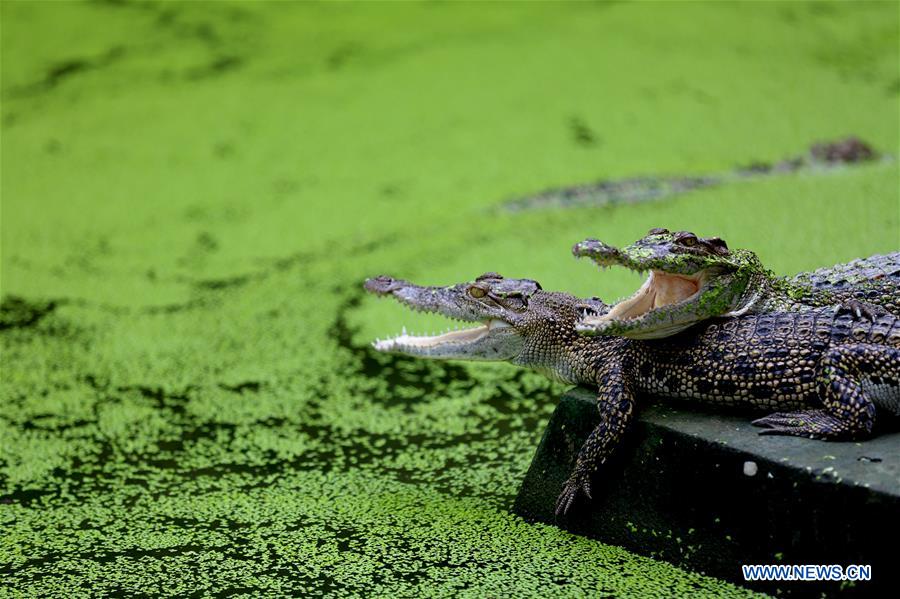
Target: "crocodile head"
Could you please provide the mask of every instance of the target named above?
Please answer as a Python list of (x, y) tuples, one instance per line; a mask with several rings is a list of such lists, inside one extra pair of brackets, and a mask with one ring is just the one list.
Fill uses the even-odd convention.
[(754, 253), (744, 250), (729, 250), (725, 241), (716, 237), (702, 238), (688, 231), (672, 232), (657, 227), (635, 243), (620, 249), (591, 238), (573, 246), (574, 256), (590, 258), (601, 267), (621, 266), (640, 273), (650, 272), (644, 284), (631, 296), (617, 303), (606, 313), (585, 317), (576, 328), (584, 334), (616, 335), (639, 339), (650, 339), (670, 336), (700, 321), (739, 310), (752, 275), (762, 269)]
[(398, 336), (373, 342), (373, 347), (380, 352), (403, 354), (420, 358), (505, 361), (533, 368), (557, 379), (573, 381), (568, 363), (562, 353), (580, 338), (574, 326), (583, 317), (603, 313), (609, 308), (597, 298), (582, 300), (568, 294), (543, 291), (539, 283), (533, 280), (505, 278), (496, 273), (485, 273), (473, 281), (449, 286), (421, 286), (387, 276), (379, 276), (365, 281), (365, 290), (380, 297), (390, 296), (412, 310), (438, 314), (471, 325), (430, 336), (408, 334), (405, 329)]

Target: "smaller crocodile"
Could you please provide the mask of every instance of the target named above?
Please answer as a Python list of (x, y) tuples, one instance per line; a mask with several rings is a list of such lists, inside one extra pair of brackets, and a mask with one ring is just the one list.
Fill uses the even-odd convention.
[(715, 317), (779, 311), (798, 311), (830, 306), (870, 320), (877, 314), (887, 312), (900, 317), (900, 253), (879, 255), (791, 277), (778, 277), (764, 267), (755, 253), (744, 249), (729, 250), (725, 241), (717, 237), (702, 238), (688, 231), (672, 232), (657, 227), (635, 243), (620, 249), (595, 239), (581, 241), (573, 247), (574, 256), (590, 258), (601, 267), (617, 265), (642, 273), (650, 273), (642, 287), (632, 296), (619, 302), (607, 314), (586, 318), (578, 329), (588, 334), (615, 335), (638, 339), (662, 338), (675, 334), (698, 322)]
[(753, 422), (767, 434), (800, 436), (827, 440), (860, 439), (872, 434), (877, 410), (900, 414), (900, 319), (886, 314), (868, 322), (826, 308), (799, 312), (779, 312), (712, 320), (664, 340), (644, 341), (604, 335), (586, 336), (577, 333), (576, 324), (586, 315), (603, 314), (610, 308), (597, 298), (584, 300), (565, 293), (544, 291), (535, 280), (505, 278), (494, 272), (482, 275), (474, 281), (447, 286), (421, 286), (385, 275), (366, 280), (365, 289), (378, 297), (392, 297), (410, 309), (439, 314), (472, 326), (427, 337), (406, 333), (373, 343), (375, 350), (429, 359), (505, 361), (535, 370), (565, 383), (591, 385), (598, 390), (597, 406), (602, 420), (579, 451), (576, 466), (558, 498), (557, 513), (565, 513), (580, 494), (590, 497), (592, 475), (615, 450), (639, 406), (640, 398), (652, 395), (668, 399), (699, 401), (723, 408), (751, 408), (772, 413)]

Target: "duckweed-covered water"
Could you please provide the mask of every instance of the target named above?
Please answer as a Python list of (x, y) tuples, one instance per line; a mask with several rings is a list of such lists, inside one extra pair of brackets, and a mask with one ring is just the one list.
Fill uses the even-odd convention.
[[(639, 284), (630, 273), (599, 272), (569, 256), (570, 244), (590, 235), (621, 245), (658, 226), (722, 236), (734, 247), (752, 247), (777, 272), (790, 273), (899, 247), (897, 5), (893, 4), (534, 4), (42, 3), (2, 3), (2, 385), (0, 389), (0, 564), (4, 596), (142, 594), (214, 595), (305, 594), (420, 596), (747, 594), (737, 587), (546, 526), (527, 524), (508, 511), (561, 387), (512, 366), (428, 363), (375, 355), (366, 343), (406, 327), (431, 330), (447, 324), (362, 295), (363, 278), (384, 273), (428, 284), (450, 284), (488, 271), (540, 280), (544, 287), (615, 299)], [(505, 202), (556, 187), (639, 176), (693, 176), (803, 153), (814, 142), (854, 134), (889, 158), (856, 166), (751, 180), (633, 205), (508, 211)]]

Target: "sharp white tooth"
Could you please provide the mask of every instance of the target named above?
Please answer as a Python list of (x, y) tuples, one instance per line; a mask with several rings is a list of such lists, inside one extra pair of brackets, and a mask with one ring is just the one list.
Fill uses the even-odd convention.
[(406, 328), (404, 325), (402, 328), (402, 335), (406, 335), (407, 333)]

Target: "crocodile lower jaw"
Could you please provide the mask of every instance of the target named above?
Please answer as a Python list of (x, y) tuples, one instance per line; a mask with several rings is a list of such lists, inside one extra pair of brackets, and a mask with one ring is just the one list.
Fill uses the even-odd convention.
[(485, 337), (493, 330), (510, 326), (509, 324), (496, 319), (486, 321), (480, 326), (458, 330), (449, 330), (437, 335), (409, 335), (404, 328), (402, 333), (394, 337), (382, 340), (378, 339), (372, 344), (375, 349), (383, 352), (400, 351), (406, 349), (430, 349), (447, 346), (458, 346), (462, 347), (480, 340)]

